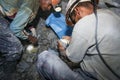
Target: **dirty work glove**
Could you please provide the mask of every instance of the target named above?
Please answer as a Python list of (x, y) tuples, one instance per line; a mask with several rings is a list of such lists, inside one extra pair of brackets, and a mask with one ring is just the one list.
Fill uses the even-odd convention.
[(37, 37), (36, 31), (34, 27), (33, 27), (29, 30), (32, 32), (32, 36)]
[(28, 39), (33, 45), (37, 45), (38, 39), (35, 37), (31, 35), (28, 35)]

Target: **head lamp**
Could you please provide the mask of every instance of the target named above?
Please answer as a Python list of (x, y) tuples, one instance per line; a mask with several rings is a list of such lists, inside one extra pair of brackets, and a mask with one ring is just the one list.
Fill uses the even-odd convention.
[(53, 7), (56, 13), (57, 12), (61, 12), (62, 11), (62, 7), (61, 2), (60, 3), (54, 6)]
[(61, 12), (62, 10), (63, 9), (59, 6), (58, 5), (55, 9), (54, 7), (55, 12)]

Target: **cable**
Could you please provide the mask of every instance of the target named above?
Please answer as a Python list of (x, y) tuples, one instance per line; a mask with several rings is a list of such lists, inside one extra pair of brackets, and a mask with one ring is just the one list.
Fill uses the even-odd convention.
[(93, 1), (94, 11), (95, 16), (96, 20), (96, 24), (95, 27), (96, 25), (95, 32), (95, 37), (96, 49), (98, 53), (99, 56), (107, 68), (119, 79), (120, 79), (120, 76), (117, 74), (115, 72), (106, 62), (102, 56), (100, 50), (99, 51), (98, 41), (98, 37), (97, 39), (98, 33), (98, 21), (97, 8), (96, 0), (91, 0)]

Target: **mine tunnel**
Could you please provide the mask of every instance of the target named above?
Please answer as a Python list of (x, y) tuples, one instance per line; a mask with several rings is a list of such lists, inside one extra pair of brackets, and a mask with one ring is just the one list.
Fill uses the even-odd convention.
[[(41, 14), (37, 14), (35, 19), (33, 19), (33, 23), (36, 27), (36, 34), (38, 41), (36, 46), (35, 44), (35, 46), (30, 43), (27, 43), (27, 42), (20, 39), (19, 39), (23, 46), (22, 55), (20, 57), (19, 61), (6, 61), (2, 55), (3, 54), (1, 48), (0, 51), (0, 80), (44, 80), (42, 77), (42, 75), (40, 75), (38, 69), (36, 67), (37, 62), (38, 58), (38, 55), (42, 52), (46, 50), (50, 51), (54, 50), (55, 52), (59, 52), (58, 47), (57, 48), (58, 43), (57, 41), (61, 39), (63, 34), (65, 34), (67, 33), (62, 33), (62, 34), (58, 33), (59, 29), (58, 28), (54, 28), (59, 26), (61, 25), (57, 25), (57, 26), (48, 23), (51, 22), (50, 17), (54, 17), (56, 14), (57, 16), (58, 17), (62, 15), (63, 16), (59, 19), (62, 19), (64, 23), (63, 25), (61, 22), (57, 22), (59, 23), (57, 24), (61, 23), (62, 27), (66, 26), (69, 27), (66, 23), (63, 18), (67, 17), (66, 16), (66, 7), (68, 3), (68, 1), (69, 1), (73, 2), (70, 0), (61, 0), (60, 5), (60, 6), (62, 10), (60, 12), (56, 12), (52, 10), (44, 12), (45, 11), (41, 11), (41, 9), (38, 9), (38, 13), (40, 13)], [(118, 0), (99, 0), (98, 6), (99, 8), (108, 9), (113, 12), (118, 16), (119, 16), (119, 25), (120, 23), (120, 1)], [(120, 74), (120, 62), (118, 62), (117, 68), (119, 72), (117, 72), (119, 76)], [(70, 30), (68, 31), (69, 37), (70, 35), (71, 37), (73, 28), (71, 29), (70, 27)], [(11, 24), (12, 20), (7, 17), (4, 16), (4, 19), (8, 20)], [(2, 0), (0, 0), (0, 15), (1, 13), (1, 8)], [(2, 37), (0, 37), (0, 41), (3, 41), (4, 43), (4, 39)], [(0, 43), (0, 48), (5, 44), (2, 44)], [(102, 80), (102, 78), (98, 78), (100, 79), (94, 79), (97, 80)], [(4, 26), (6, 26), (6, 23), (3, 22)], [(62, 79), (65, 80), (73, 80), (71, 79)], [(120, 79), (114, 78), (114, 80), (118, 80)], [(62, 80), (60, 79), (52, 79), (55, 80)], [(6, 2), (5, 0), (5, 4), (9, 4)], [(75, 65), (73, 64), (69, 64), (73, 66)], [(120, 57), (119, 56), (116, 60), (119, 58), (120, 60)], [(55, 22), (53, 19), (53, 23), (55, 23)], [(1, 36), (2, 36), (1, 33), (2, 33), (1, 31), (0, 36)], [(120, 34), (119, 36), (119, 41), (120, 39)], [(46, 80), (50, 80), (46, 78), (45, 80)], [(0, 29), (1, 27), (1, 23), (0, 24)], [(106, 78), (103, 80), (107, 80)], [(78, 79), (75, 80), (79, 80), (79, 77)], [(85, 80), (89, 80), (89, 77), (88, 79)], [(52, 7), (53, 9), (55, 8), (53, 7)], [(56, 20), (60, 21), (58, 19)], [(51, 26), (55, 26), (55, 27), (53, 27)], [(66, 28), (62, 28), (65, 29), (67, 29)], [(63, 32), (65, 31), (64, 29)], [(77, 65), (79, 64), (74, 64)], [(113, 79), (108, 79), (111, 80)], [(8, 5), (7, 7), (9, 7)], [(2, 22), (1, 20), (0, 21), (1, 22)], [(86, 22), (85, 24), (87, 24)], [(78, 35), (77, 37), (79, 37)], [(120, 28), (120, 25), (119, 26)], [(85, 69), (85, 66), (84, 67)], [(114, 71), (113, 72), (114, 74)]]

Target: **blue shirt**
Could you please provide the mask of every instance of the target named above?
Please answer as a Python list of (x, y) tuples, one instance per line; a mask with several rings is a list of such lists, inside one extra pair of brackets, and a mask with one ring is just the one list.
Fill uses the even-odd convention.
[(22, 39), (26, 39), (29, 37), (27, 36), (23, 33), (23, 31), (27, 24), (31, 22), (35, 17), (36, 16), (40, 3), (39, 5), (39, 0), (0, 0), (0, 6), (2, 7), (2, 11), (3, 15), (7, 16), (11, 16), (15, 14), (16, 14), (15, 18), (13, 20), (10, 25), (10, 28), (13, 33), (18, 37)]

